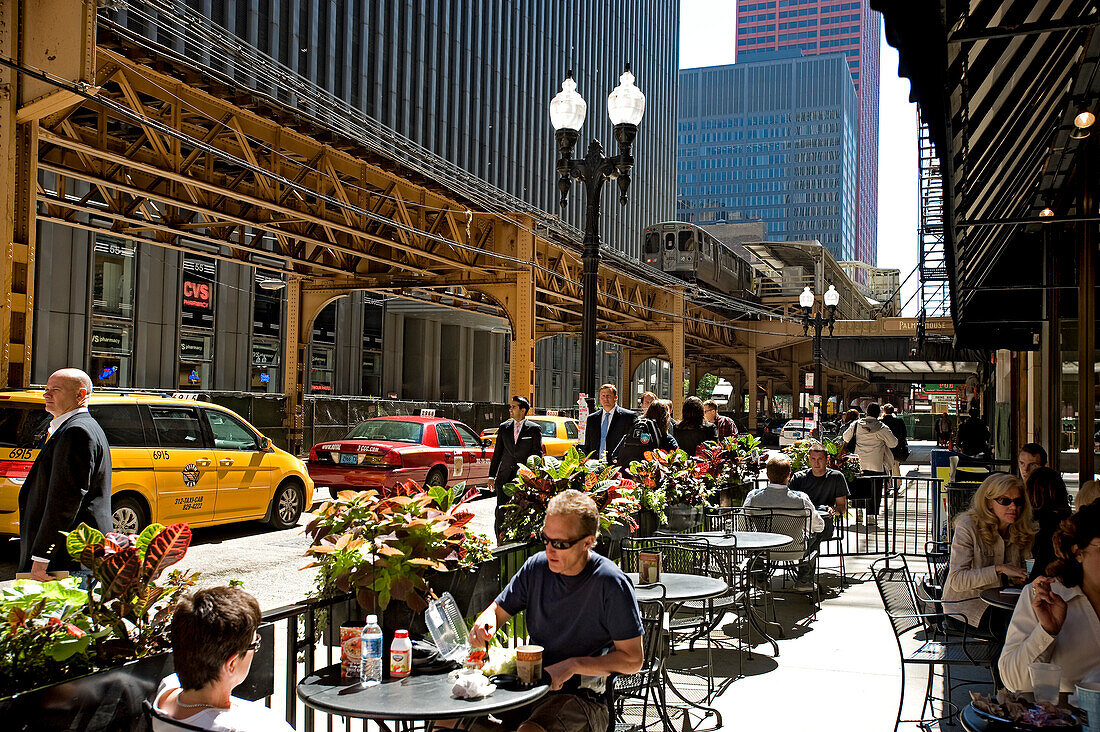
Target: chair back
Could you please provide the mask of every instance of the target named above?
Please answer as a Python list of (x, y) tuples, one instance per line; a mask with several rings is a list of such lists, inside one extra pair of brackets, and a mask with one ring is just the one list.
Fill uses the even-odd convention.
[(753, 517), (758, 515), (760, 510), (742, 506), (735, 507), (724, 507), (707, 509), (705, 519), (707, 529), (711, 531), (756, 531), (765, 530), (756, 525)]
[(151, 725), (154, 730), (158, 728), (167, 728), (173, 730), (183, 730), (189, 732), (209, 732), (208, 728), (196, 726), (173, 718), (161, 712), (147, 699), (143, 703), (143, 710)]
[(946, 582), (950, 563), (950, 545), (944, 542), (930, 541), (925, 543), (925, 555), (929, 573), (929, 580), (926, 586), (932, 595), (931, 600), (942, 600), (942, 590)]
[(651, 552), (660, 553), (662, 558), (661, 567), (662, 571), (682, 574), (707, 575), (710, 562), (710, 546), (705, 540), (675, 535), (663, 535), (647, 537), (625, 537), (622, 541), (621, 547), (620, 566), (624, 572), (638, 572), (638, 552)]
[(914, 616), (922, 612), (917, 600), (914, 582), (903, 557), (897, 554), (892, 554), (875, 561), (870, 568), (885, 609), (891, 621), (895, 635), (899, 637), (914, 628), (925, 625), (922, 619)]
[(810, 520), (810, 509), (770, 509), (767, 531), (785, 535), (791, 537), (792, 542), (778, 550), (771, 550), (768, 554), (769, 559), (775, 561), (797, 561), (804, 558), (808, 549), (807, 530)]
[(617, 730), (617, 708), (627, 698), (645, 700), (651, 689), (658, 687), (663, 683), (663, 668), (670, 651), (670, 634), (667, 615), (664, 605), (665, 586), (658, 583), (645, 586), (661, 591), (658, 599), (637, 601), (642, 622), (643, 662), (641, 669), (633, 674), (613, 674), (609, 676), (605, 691), (605, 698), (609, 711), (609, 732)]

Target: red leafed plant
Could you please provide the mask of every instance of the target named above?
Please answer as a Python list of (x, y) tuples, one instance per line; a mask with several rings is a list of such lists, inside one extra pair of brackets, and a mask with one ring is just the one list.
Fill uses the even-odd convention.
[(343, 491), (334, 499), (324, 503), (305, 530), (314, 540), (306, 555), (312, 560), (305, 568), (319, 567), (315, 595), (323, 597), (354, 590), (362, 608), (373, 611), (385, 609), (393, 599), (402, 602), (416, 613), (426, 609), (430, 592), (424, 575), (430, 570), (450, 571), (466, 563), (471, 546), (483, 547), (484, 541), (468, 542), (466, 527), (473, 515), (460, 506), (477, 492), (475, 488), (465, 492), (461, 484), (452, 489), (437, 488), (425, 493), (416, 483), (408, 482), (388, 498), (370, 490), (366, 492)]
[(157, 582), (166, 569), (183, 558), (191, 542), (191, 528), (186, 522), (166, 526), (151, 523), (140, 535), (110, 532), (105, 535), (83, 523), (67, 535), (66, 548), (71, 556), (93, 572), (94, 581), (88, 591), (87, 612), (95, 624), (111, 630), (111, 636), (102, 649), (104, 655), (144, 656), (168, 647), (167, 628), (178, 597), (197, 580), (198, 574), (174, 570), (163, 584)]

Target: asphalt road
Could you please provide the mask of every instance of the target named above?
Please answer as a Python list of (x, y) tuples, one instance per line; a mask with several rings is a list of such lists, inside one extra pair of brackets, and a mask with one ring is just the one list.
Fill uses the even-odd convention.
[[(198, 586), (214, 586), (226, 584), (233, 579), (241, 580), (246, 590), (255, 596), (264, 611), (302, 601), (314, 583), (315, 570), (300, 570), (309, 561), (303, 556), (311, 541), (302, 531), (313, 515), (304, 513), (298, 526), (278, 532), (257, 521), (194, 529), (191, 549), (176, 567), (203, 573)], [(14, 579), (18, 557), (18, 539), (0, 542), (0, 587), (9, 586)], [(491, 534), (495, 500), (487, 499), (468, 504), (475, 515), (470, 527), (487, 535)]]

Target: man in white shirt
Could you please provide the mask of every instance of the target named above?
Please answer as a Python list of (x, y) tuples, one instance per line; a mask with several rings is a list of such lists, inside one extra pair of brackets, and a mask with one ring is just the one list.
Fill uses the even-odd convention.
[[(809, 512), (804, 530), (808, 536), (807, 554), (812, 554), (820, 543), (825, 524), (823, 519), (806, 493), (789, 489), (787, 485), (791, 474), (791, 461), (786, 455), (780, 454), (772, 457), (767, 461), (766, 470), (769, 483), (766, 487), (753, 490), (745, 497), (744, 506), (751, 508), (767, 508), (797, 511), (805, 509)], [(816, 561), (812, 560), (800, 564), (796, 578), (795, 592), (813, 592)]]
[(19, 493), (20, 539), (19, 572), (29, 572), (32, 578), (41, 581), (51, 580), (50, 572), (79, 570), (66, 551), (63, 534), (84, 523), (105, 533), (113, 529), (111, 513), (111, 462), (110, 449), (102, 429), (88, 411), (87, 402), (92, 390), (91, 378), (80, 369), (61, 369), (49, 376), (45, 391), (45, 408), (54, 418), (49, 425), (47, 441), (37, 456)]

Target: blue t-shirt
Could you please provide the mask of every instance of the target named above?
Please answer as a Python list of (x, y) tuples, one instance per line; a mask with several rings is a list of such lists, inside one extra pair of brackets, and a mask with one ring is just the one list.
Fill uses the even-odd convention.
[(543, 647), (544, 667), (574, 657), (601, 655), (615, 641), (623, 641), (642, 636), (641, 620), (632, 584), (619, 567), (605, 557), (592, 552), (584, 569), (576, 576), (561, 575), (549, 570), (545, 551), (530, 557), (496, 599), (496, 604), (511, 616), (526, 610), (526, 624), (532, 641)]

